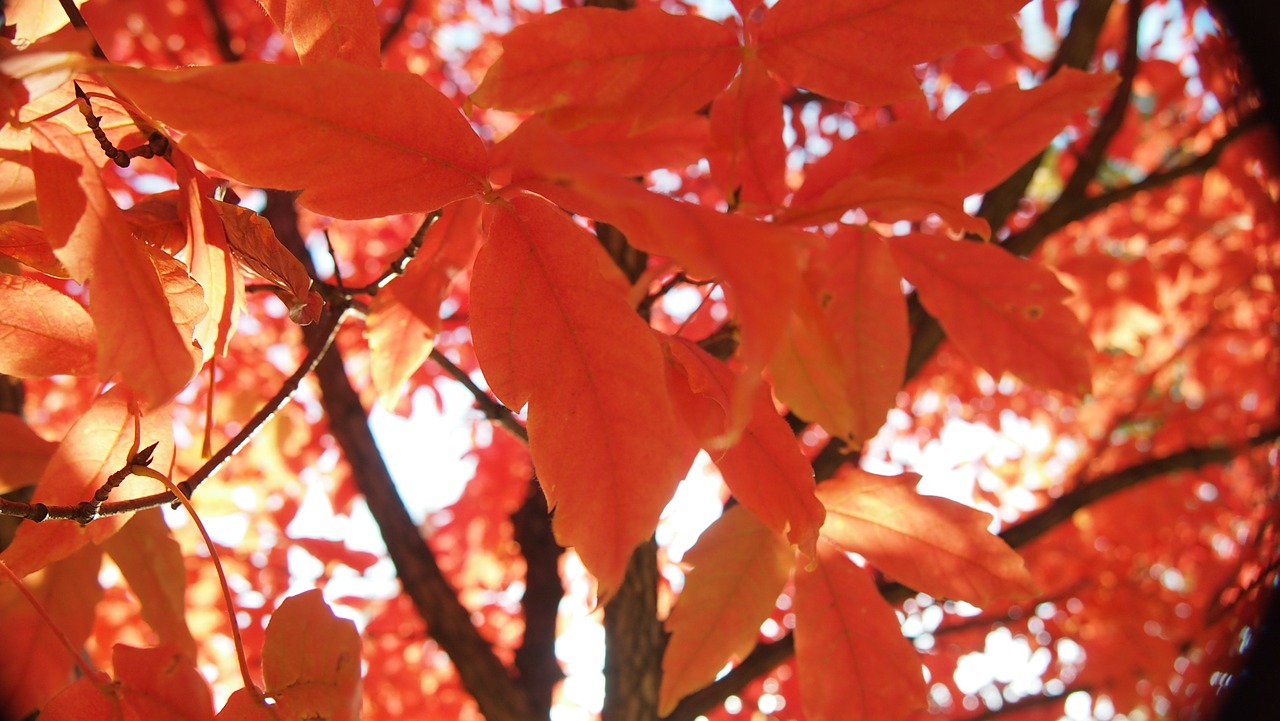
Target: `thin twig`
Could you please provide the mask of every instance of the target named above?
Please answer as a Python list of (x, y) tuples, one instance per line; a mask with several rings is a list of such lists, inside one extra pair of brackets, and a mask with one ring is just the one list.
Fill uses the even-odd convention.
[(397, 38), (399, 34), (403, 31), (406, 25), (408, 17), (413, 10), (415, 4), (415, 0), (404, 0), (395, 19), (387, 28), (380, 41), (380, 51), (384, 53)]
[(223, 60), (229, 63), (241, 61), (241, 55), (234, 50), (231, 43), (231, 34), (216, 0), (205, 0), (205, 4), (213, 25), (213, 38)]
[(519, 421), (514, 412), (496, 400), (487, 392), (476, 384), (465, 371), (455, 364), (437, 349), (433, 348), (429, 357), (434, 361), (451, 377), (463, 385), (475, 398), (477, 407), (492, 421), (498, 424), (523, 441), (528, 443), (528, 432), (525, 426)]
[(407, 243), (400, 256), (388, 264), (387, 269), (378, 278), (364, 286), (344, 291), (344, 295), (349, 298), (358, 295), (374, 296), (384, 287), (397, 277), (403, 274), (409, 262), (414, 259), (423, 245), (426, 235), (429, 230), (441, 216), (442, 209), (429, 213)]
[(70, 23), (74, 27), (88, 33), (92, 42), (93, 46), (92, 50), (95, 57), (106, 60), (107, 58), (103, 49), (89, 28), (84, 18), (74, 0), (59, 0), (60, 4)]

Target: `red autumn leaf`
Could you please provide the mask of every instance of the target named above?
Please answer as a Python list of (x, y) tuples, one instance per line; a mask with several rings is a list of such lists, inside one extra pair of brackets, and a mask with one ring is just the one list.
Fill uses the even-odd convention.
[(491, 68), (471, 100), (482, 106), (518, 112), (549, 112), (557, 125), (572, 127), (592, 121), (629, 120), (639, 130), (662, 119), (694, 112), (712, 100), (729, 82), (741, 61), (741, 47), (732, 29), (701, 17), (672, 15), (655, 8), (639, 7), (626, 12), (599, 8), (573, 8), (544, 16), (514, 29), (503, 40), (503, 55)]
[(162, 643), (175, 645), (188, 658), (196, 658), (196, 644), (187, 625), (185, 595), (187, 581), (181, 547), (173, 537), (158, 508), (135, 513), (117, 533), (103, 543), (103, 547), (120, 571), (141, 608), (141, 615)]
[(1087, 332), (1063, 301), (1070, 295), (1050, 270), (1031, 261), (1020, 259), (995, 246), (919, 235), (891, 239), (890, 246), (897, 264), (908, 281), (914, 285), (925, 309), (939, 321), (951, 341), (972, 361), (997, 378), (1006, 371), (1032, 385), (1081, 397), (1091, 386), (1089, 359), (1092, 348)]
[(947, 499), (920, 495), (914, 490), (920, 476), (909, 473), (893, 477), (877, 476), (858, 469), (847, 469), (834, 479), (822, 484), (817, 491), (829, 514), (822, 530), (823, 538), (848, 551), (858, 553), (888, 575), (914, 589), (941, 598), (963, 600), (982, 607), (1000, 599), (1012, 600), (1030, 595), (1036, 589), (1021, 557), (998, 537), (988, 531), (991, 515)]
[(276, 286), (278, 295), (289, 310), (290, 319), (301, 325), (307, 325), (318, 319), (323, 307), (323, 300), (312, 287), (312, 280), (302, 264), (277, 238), (269, 222), (263, 217), (249, 209), (223, 202), (212, 201), (213, 207), (221, 218), (229, 250), (241, 267)]
[[(45, 721), (82, 721), (86, 719), (126, 719), (125, 712), (115, 688), (104, 675), (101, 679), (81, 678), (62, 690), (40, 711), (39, 718)], [(63, 649), (57, 649), (65, 653)]]
[(365, 0), (275, 0), (262, 3), (269, 15), (283, 33), (291, 38), (300, 61), (305, 64), (337, 59), (372, 68), (380, 68), (379, 31), (374, 4)]
[(129, 386), (151, 407), (158, 407), (169, 401), (195, 374), (197, 367), (189, 333), (184, 336), (175, 325), (166, 293), (144, 248), (132, 238), (121, 213), (102, 182), (95, 162), (88, 156), (80, 140), (63, 127), (52, 123), (35, 123), (33, 127), (32, 161), (36, 176), (38, 203), (49, 244), (78, 282), (90, 281), (91, 295), (90, 311), (97, 333), (99, 374), (106, 379), (118, 372)]
[(708, 528), (685, 556), (683, 562), (694, 567), (687, 575), (684, 588), (665, 625), (669, 638), (663, 657), (663, 669), (658, 714), (666, 716), (680, 699), (714, 680), (718, 672), (733, 658), (744, 659), (757, 641), (761, 624), (769, 615), (790, 574), (795, 558), (788, 543), (778, 533), (767, 528), (743, 507), (733, 507)]
[(91, 44), (87, 36), (77, 33), (59, 33), (39, 38), (34, 42), (19, 48), (10, 40), (0, 38), (0, 116), (6, 123), (17, 116), (17, 111), (29, 102), (45, 95), (69, 80), (79, 67), (85, 63)]
[[(756, 383), (756, 375), (774, 354), (785, 330), (788, 314), (801, 285), (799, 250), (813, 239), (797, 231), (657, 195), (630, 181), (610, 173), (588, 156), (571, 148), (544, 124), (527, 121), (505, 142), (514, 169), (514, 180), (574, 211), (614, 225), (623, 231), (632, 245), (649, 253), (673, 258), (692, 275), (722, 281), (742, 330), (740, 356), (746, 367), (735, 399), (744, 401)], [(745, 410), (736, 421), (745, 422)]]
[(69, 273), (57, 258), (45, 237), (43, 229), (15, 221), (0, 223), (0, 256), (7, 257), (52, 277), (63, 278), (69, 277)]
[(284, 719), (305, 719), (320, 718), (329, 721), (351, 721), (359, 718), (361, 706), (361, 641), (353, 622), (335, 616), (324, 601), (320, 590), (311, 590), (287, 599), (279, 605), (266, 629), (262, 655), (264, 692), (275, 700), (275, 711)]
[(767, 211), (780, 205), (787, 191), (785, 180), (787, 150), (783, 138), (783, 117), (780, 106), (781, 100), (777, 85), (755, 56), (748, 56), (741, 72), (726, 91), (718, 96), (711, 106), (710, 121), (712, 139), (707, 154), (713, 178), (724, 193), (749, 207), (761, 206)]
[(6, 161), (0, 164), (0, 209), (9, 209), (18, 207), (35, 199), (34, 177), (30, 165), (29, 152), (31, 145), (31, 131), (29, 127), (18, 127), (4, 123), (0, 128), (0, 156)]
[(34, 279), (13, 275), (0, 275), (0, 373), (23, 378), (33, 378), (59, 374), (84, 375), (93, 373), (97, 347), (93, 325), (88, 312), (73, 299)]
[(236, 267), (223, 218), (218, 208), (219, 203), (211, 198), (213, 182), (197, 170), (190, 158), (175, 150), (170, 157), (176, 169), (180, 195), (175, 200), (181, 245), (187, 248), (191, 276), (201, 287), (209, 313), (195, 327), (195, 337), (205, 352), (205, 360), (225, 356), (245, 302), (243, 283)]
[(660, 168), (679, 168), (696, 163), (703, 157), (710, 138), (710, 125), (706, 117), (690, 115), (665, 120), (643, 130), (632, 132), (630, 121), (601, 122), (565, 131), (562, 136), (567, 143), (582, 150), (617, 175), (628, 176), (638, 175)]
[(118, 643), (112, 650), (113, 666), (120, 689), (121, 704), (126, 710), (126, 717), (158, 721), (200, 721), (213, 719), (213, 701), (208, 684), (195, 666), (193, 657), (171, 645), (154, 648), (134, 648)]
[[(371, 69), (334, 61), (302, 67), (258, 64), (239, 64), (163, 71), (104, 66), (97, 71), (150, 117), (183, 135), (178, 145), (190, 155), (240, 181), (262, 187), (303, 190), (298, 202), (313, 211), (341, 218), (363, 218), (431, 210), (485, 189), (488, 166), (484, 147), (467, 122), (446, 98), (419, 77), (405, 73)], [(395, 113), (370, 111), (395, 97)], [(230, 126), (224, 118), (242, 119)]]
[(897, 617), (865, 570), (856, 567), (842, 552), (826, 543), (819, 543), (817, 563), (812, 571), (797, 568), (794, 599), (796, 664), (802, 705), (807, 719), (814, 721), (841, 721), (852, 718), (892, 721), (910, 719), (916, 711), (924, 708), (926, 689), (919, 657), (911, 644), (902, 635)]
[(266, 704), (256, 696), (248, 689), (242, 688), (233, 692), (215, 718), (215, 721), (285, 721), (279, 714), (276, 706)]
[(47, 441), (37, 434), (17, 415), (10, 413), (0, 413), (0, 493), (6, 493), (14, 489), (32, 485), (39, 479), (58, 445)]
[(902, 385), (910, 342), (905, 299), (901, 290), (900, 278), (885, 240), (871, 231), (842, 231), (833, 236), (827, 248), (814, 254), (809, 273), (810, 281), (794, 311), (786, 339), (768, 368), (776, 395), (802, 418), (817, 423), (833, 435), (865, 441), (877, 434)]
[[(0, 582), (0, 621), (5, 629), (4, 653), (0, 655), (0, 715), (8, 719), (22, 719), (38, 708), (46, 708), (48, 700), (74, 680), (76, 667), (75, 661), (25, 597), (10, 584), (7, 578)], [(97, 578), (101, 565), (101, 552), (95, 548), (89, 548), (51, 565), (43, 571), (24, 580), (37, 600), (49, 613), (57, 627), (77, 646), (88, 638), (93, 625), (94, 609), (103, 594)]]
[[(183, 338), (194, 338), (197, 325), (207, 317), (208, 311), (203, 290), (192, 277), (185, 264), (160, 250), (146, 247), (145, 251), (154, 268), (165, 294), (173, 323)], [(198, 366), (202, 361), (200, 349), (193, 340), (190, 352)]]
[(781, 0), (767, 12), (759, 34), (759, 55), (769, 69), (793, 84), (834, 99), (851, 100), (866, 105), (883, 105), (916, 96), (921, 92), (911, 66), (922, 61), (931, 60), (968, 45), (995, 44), (1012, 38), (1018, 31), (1013, 15), (1024, 4), (1023, 0), (985, 0), (961, 4), (946, 0)]
[[(129, 413), (126, 389), (116, 386), (97, 398), (92, 407), (72, 426), (48, 465), (35, 490), (33, 503), (73, 505), (89, 500), (110, 475), (124, 467), (134, 440), (134, 417)], [(68, 556), (87, 544), (103, 542), (125, 524), (126, 516), (101, 517), (86, 527), (67, 521), (54, 521), (38, 524), (27, 523), (19, 526), (12, 543), (0, 556), (21, 577)], [(142, 447), (158, 441), (152, 468), (168, 468), (171, 462), (173, 429), (168, 407), (147, 413), (141, 418)], [(146, 495), (160, 490), (154, 480), (130, 477), (115, 490), (113, 499)]]
[(801, 452), (791, 429), (777, 413), (766, 387), (758, 387), (751, 401), (749, 418), (737, 441), (725, 449), (716, 448), (716, 442), (724, 437), (730, 421), (733, 394), (737, 383), (728, 367), (689, 341), (670, 337), (663, 346), (676, 373), (668, 373), (672, 398), (702, 446), (713, 449), (712, 456), (731, 492), (769, 528), (778, 533), (786, 532), (789, 541), (798, 545), (805, 554), (812, 555), (824, 514), (821, 504), (815, 499), (813, 470)]
[(575, 547), (586, 567), (598, 578), (602, 600), (618, 587), (633, 549), (652, 534), (660, 514), (692, 460), (694, 449), (685, 447), (666, 389), (664, 362), (656, 338), (626, 301), (626, 281), (595, 239), (556, 207), (534, 197), (522, 196), (492, 208), (487, 221), (489, 239), (476, 258), (471, 291), (472, 330), (478, 359), (493, 392), (512, 409), (527, 405), (530, 446), (538, 478), (555, 513), (554, 529), (560, 544)]
[(974, 162), (946, 182), (961, 193), (968, 194), (985, 191), (994, 187), (1039, 153), (1077, 116), (1100, 102), (1115, 88), (1118, 79), (1112, 74), (1092, 74), (1071, 68), (1063, 68), (1035, 88), (1023, 90), (1015, 84), (1003, 86), (990, 92), (973, 95), (943, 122), (944, 127), (959, 133), (974, 151)]
[(441, 329), (440, 306), (448, 295), (454, 277), (472, 262), (480, 237), (480, 203), (464, 201), (448, 207), (427, 232), (420, 249), (403, 274), (386, 285), (370, 303), (364, 334), (370, 346), (370, 374), (382, 406), (389, 410), (396, 408), (410, 377), (428, 358), (434, 345), (434, 339)]
[(315, 538), (292, 538), (291, 542), (304, 549), (315, 558), (325, 564), (340, 563), (360, 573), (364, 573), (380, 559), (379, 555), (364, 551), (351, 550), (343, 541)]

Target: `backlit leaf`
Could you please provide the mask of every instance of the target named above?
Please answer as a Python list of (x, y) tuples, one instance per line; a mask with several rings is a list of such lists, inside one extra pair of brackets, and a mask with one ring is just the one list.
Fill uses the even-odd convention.
[(926, 690), (919, 657), (911, 644), (902, 636), (897, 616), (881, 595), (866, 571), (857, 567), (842, 552), (826, 543), (819, 543), (817, 564), (813, 571), (797, 569), (794, 605), (796, 661), (802, 705), (807, 719), (814, 721), (842, 721), (853, 718), (892, 721), (909, 719), (925, 706)]
[(236, 261), (245, 269), (276, 286), (278, 294), (289, 310), (290, 319), (303, 326), (318, 320), (323, 304), (322, 299), (312, 287), (312, 281), (303, 265), (277, 238), (269, 222), (260, 215), (246, 208), (218, 201), (212, 201), (215, 210), (222, 220), (227, 244)]
[[(84, 719), (123, 719), (125, 713), (115, 689), (105, 676), (101, 679), (81, 678), (60, 692), (41, 710), (39, 718), (45, 721), (80, 721)], [(57, 649), (65, 654), (65, 650)]]
[(320, 590), (312, 590), (289, 598), (282, 602), (273, 614), (266, 630), (262, 654), (264, 689), (275, 701), (276, 711), (282, 719), (324, 719), (328, 721), (351, 721), (359, 718), (361, 705), (361, 641), (353, 622), (335, 616), (325, 602)]
[[(191, 156), (243, 182), (262, 187), (303, 191), (298, 202), (313, 211), (341, 218), (361, 218), (434, 210), (452, 201), (484, 190), (488, 162), (483, 144), (451, 102), (421, 78), (407, 73), (372, 69), (331, 61), (303, 67), (249, 63), (164, 71), (105, 66), (97, 71), (150, 117), (183, 135), (178, 145)], [(395, 98), (394, 111), (373, 112), (390, 98)]]
[(194, 658), (171, 645), (154, 648), (135, 648), (120, 644), (113, 647), (112, 659), (122, 704), (134, 718), (161, 721), (200, 721), (213, 719), (213, 701), (208, 683), (195, 667)]
[(187, 624), (185, 599), (186, 575), (181, 547), (174, 539), (158, 508), (135, 513), (115, 535), (105, 541), (103, 547), (121, 572), (141, 607), (141, 615), (163, 644), (173, 644), (189, 658), (196, 658), (196, 645)]
[(503, 55), (491, 68), (472, 98), (479, 105), (520, 112), (551, 111), (558, 125), (577, 126), (591, 121), (626, 119), (639, 129), (664, 118), (691, 113), (705, 105), (728, 84), (741, 61), (741, 50), (736, 34), (727, 27), (701, 17), (672, 15), (655, 8), (639, 7), (625, 12), (599, 8), (573, 8), (547, 15), (517, 27), (503, 39)]
[(45, 237), (43, 229), (16, 221), (0, 223), (0, 256), (8, 257), (29, 267), (51, 276), (61, 278), (69, 277), (69, 273), (57, 258)]
[(790, 574), (795, 558), (788, 543), (777, 533), (764, 526), (746, 509), (740, 506), (731, 508), (709, 527), (684, 557), (683, 562), (694, 567), (687, 575), (684, 588), (664, 626), (670, 635), (663, 658), (663, 670), (658, 713), (667, 715), (682, 697), (712, 681), (728, 661), (745, 657), (757, 642), (761, 623), (768, 617)]
[(804, 553), (811, 555), (825, 514), (820, 503), (815, 499), (812, 467), (801, 452), (791, 429), (776, 411), (767, 388), (758, 386), (752, 399), (749, 419), (736, 442), (724, 449), (714, 446), (726, 434), (736, 381), (728, 367), (692, 343), (681, 338), (669, 338), (663, 346), (676, 371), (675, 376), (669, 375), (673, 400), (703, 446), (712, 449), (712, 457), (734, 496), (776, 533), (786, 532), (789, 542), (798, 544)]
[(32, 485), (39, 479), (58, 445), (47, 441), (33, 431), (19, 416), (12, 413), (0, 413), (0, 494), (14, 489)]
[(823, 538), (846, 550), (860, 554), (886, 574), (916, 590), (938, 597), (960, 600), (982, 606), (999, 599), (1011, 600), (1028, 596), (1036, 590), (1021, 557), (1002, 540), (988, 531), (991, 515), (944, 498), (920, 495), (914, 490), (920, 476), (910, 473), (893, 477), (877, 476), (858, 469), (846, 469), (836, 478), (822, 484), (817, 491), (829, 514), (822, 530)]
[(88, 312), (73, 299), (34, 279), (12, 275), (0, 275), (0, 373), (23, 378), (33, 378), (59, 374), (84, 375), (93, 373), (97, 345), (92, 321)]
[(758, 59), (752, 56), (747, 58), (741, 72), (726, 91), (718, 96), (711, 106), (710, 117), (712, 141), (707, 154), (713, 178), (725, 194), (748, 206), (762, 206), (767, 209), (780, 205), (787, 191), (785, 180), (786, 147), (783, 140), (783, 117), (778, 87)]
[(103, 183), (95, 162), (87, 154), (80, 140), (60, 125), (45, 122), (33, 124), (32, 160), (35, 170), (39, 208), (49, 243), (76, 280), (90, 282), (91, 294), (90, 310), (98, 338), (98, 370), (104, 380), (117, 373), (151, 408), (163, 405), (185, 386), (197, 370), (198, 352), (192, 347), (190, 334), (184, 335), (175, 325), (166, 293), (143, 246), (132, 238), (125, 220)]
[[(134, 417), (129, 413), (126, 389), (116, 386), (97, 398), (91, 408), (72, 426), (48, 465), (35, 490), (33, 502), (55, 505), (73, 505), (89, 500), (110, 475), (125, 466), (134, 438)], [(123, 526), (127, 516), (102, 517), (85, 527), (71, 521), (26, 522), (19, 526), (12, 544), (0, 556), (18, 575), (23, 576), (68, 556), (90, 542), (101, 543)], [(141, 421), (142, 447), (158, 441), (152, 468), (168, 468), (172, 454), (173, 427), (170, 413), (166, 407), (145, 413)], [(154, 480), (130, 477), (115, 490), (113, 500), (145, 495), (161, 490)]]
[(487, 222), (488, 240), (476, 258), (471, 291), (472, 329), (478, 360), (494, 393), (512, 409), (527, 405), (530, 446), (539, 481), (555, 514), (554, 529), (560, 544), (575, 547), (586, 566), (598, 578), (602, 600), (621, 582), (631, 551), (652, 534), (660, 514), (692, 460), (695, 449), (686, 447), (667, 393), (663, 358), (655, 337), (626, 301), (626, 281), (593, 236), (572, 222), (569, 216), (541, 199), (523, 196), (492, 207)]
[(767, 12), (759, 34), (760, 57), (771, 70), (793, 84), (834, 99), (851, 100), (866, 105), (882, 105), (906, 99), (921, 92), (911, 66), (941, 56), (965, 46), (998, 43), (1016, 36), (1018, 29), (1013, 16), (1025, 2), (1021, 0), (983, 0), (959, 4), (950, 0), (781, 0)]
[(263, 4), (279, 28), (292, 39), (300, 61), (305, 64), (337, 59), (372, 68), (380, 67), (379, 33), (374, 3), (368, 0), (278, 0)]
[(205, 352), (204, 360), (225, 356), (245, 302), (243, 283), (232, 254), (223, 218), (217, 207), (219, 203), (211, 197), (213, 183), (197, 169), (191, 159), (179, 151), (174, 151), (171, 156), (176, 169), (180, 196), (174, 198), (180, 239), (183, 247), (188, 248), (190, 275), (200, 286), (208, 313), (194, 328), (195, 337)]
[(1076, 396), (1087, 393), (1091, 385), (1089, 358), (1092, 349), (1086, 329), (1064, 303), (1070, 294), (1049, 270), (1031, 261), (1020, 259), (995, 246), (913, 234), (891, 240), (890, 247), (901, 273), (915, 286), (923, 307), (940, 322), (948, 337), (973, 362), (996, 377), (1007, 371), (1030, 384)]
[(403, 274), (386, 285), (370, 303), (365, 332), (370, 348), (370, 373), (380, 401), (387, 410), (394, 410), (410, 377), (424, 363), (434, 346), (434, 338), (441, 331), (440, 305), (448, 295), (454, 276), (471, 265), (480, 237), (480, 204), (473, 201), (463, 201), (447, 208), (427, 232), (422, 246)]
[[(46, 702), (75, 679), (76, 663), (25, 597), (10, 584), (7, 578), (0, 582), (0, 622), (5, 627), (4, 653), (0, 654), (0, 715), (7, 719), (21, 719), (37, 708), (45, 707)], [(37, 600), (48, 611), (57, 625), (73, 644), (82, 644), (88, 637), (93, 625), (95, 606), (103, 595), (98, 580), (102, 554), (97, 548), (89, 548), (24, 579)], [(76, 719), (95, 718), (91, 716), (81, 716)]]
[(901, 289), (900, 276), (885, 240), (871, 231), (843, 231), (831, 238), (828, 248), (815, 253), (809, 273), (809, 284), (794, 311), (785, 341), (769, 367), (776, 395), (802, 418), (817, 423), (833, 435), (865, 441), (873, 437), (884, 422), (887, 411), (893, 407), (904, 378), (909, 342), (906, 304)]

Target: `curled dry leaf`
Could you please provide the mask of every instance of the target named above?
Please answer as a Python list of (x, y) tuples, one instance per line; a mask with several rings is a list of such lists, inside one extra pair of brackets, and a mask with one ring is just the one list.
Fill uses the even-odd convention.
[(322, 299), (312, 287), (312, 281), (301, 262), (281, 244), (267, 220), (251, 210), (224, 202), (214, 201), (214, 205), (223, 221), (228, 245), (233, 255), (243, 268), (276, 286), (277, 294), (289, 309), (290, 318), (301, 325), (307, 325), (318, 319), (323, 305)]

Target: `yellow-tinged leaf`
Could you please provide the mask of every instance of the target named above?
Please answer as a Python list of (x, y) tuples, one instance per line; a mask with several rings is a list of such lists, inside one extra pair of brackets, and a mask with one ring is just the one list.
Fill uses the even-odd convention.
[(222, 220), (227, 244), (232, 254), (242, 267), (276, 286), (278, 295), (289, 310), (290, 318), (301, 325), (307, 325), (318, 319), (324, 303), (312, 286), (312, 280), (302, 264), (277, 238), (269, 222), (260, 215), (249, 209), (223, 202), (212, 201), (212, 205)]
[(90, 313), (98, 335), (98, 372), (104, 380), (118, 373), (149, 407), (162, 407), (188, 383), (198, 369), (199, 349), (192, 347), (191, 335), (175, 326), (173, 309), (145, 247), (133, 238), (122, 214), (103, 183), (95, 161), (88, 156), (80, 139), (56, 123), (40, 122), (32, 125), (32, 159), (35, 172), (39, 208), (49, 243), (76, 280), (90, 283)]
[(918, 495), (915, 488), (920, 476), (910, 473), (892, 477), (877, 476), (858, 469), (846, 469), (836, 478), (819, 485), (818, 494), (827, 509), (827, 520), (822, 529), (822, 537), (846, 550), (860, 554), (886, 574), (912, 588), (936, 597), (962, 600), (982, 607), (995, 600), (1024, 598), (1036, 590), (1021, 557), (1002, 540), (988, 531), (991, 515), (944, 498)]
[(639, 7), (626, 11), (598, 8), (574, 8), (546, 15), (516, 28), (503, 39), (503, 56), (492, 66), (471, 100), (479, 105), (520, 112), (550, 111), (557, 125), (571, 127), (602, 120), (627, 120), (639, 129), (665, 118), (691, 113), (706, 105), (728, 84), (741, 61), (741, 50), (736, 33), (728, 27), (694, 15), (674, 16), (655, 8)]
[(968, 3), (951, 0), (781, 0), (767, 12), (758, 37), (760, 56), (768, 68), (793, 84), (835, 99), (850, 100), (866, 105), (884, 105), (921, 94), (912, 66), (941, 56), (968, 45), (994, 44), (1013, 38), (1019, 30), (1013, 16), (1026, 0), (976, 0)]
[(133, 594), (139, 601), (142, 617), (156, 634), (161, 643), (173, 644), (190, 659), (196, 658), (196, 645), (187, 624), (185, 599), (186, 573), (181, 547), (174, 539), (159, 509), (151, 509), (135, 513), (115, 535), (105, 541), (102, 546), (120, 570)]
[(738, 506), (728, 510), (703, 533), (683, 559), (694, 568), (686, 576), (685, 586), (665, 625), (670, 637), (665, 650), (658, 714), (667, 715), (683, 697), (711, 682), (729, 660), (745, 658), (757, 641), (761, 624), (769, 615), (790, 574), (795, 561), (790, 545), (777, 533), (764, 526), (745, 508)]
[(17, 415), (10, 413), (0, 413), (0, 493), (5, 493), (13, 489), (33, 485), (42, 475), (46, 466), (56, 450), (57, 444), (49, 442), (37, 434)]
[[(260, 187), (300, 190), (299, 203), (316, 212), (342, 218), (364, 218), (432, 210), (485, 189), (488, 164), (484, 145), (452, 103), (420, 77), (406, 73), (361, 67), (337, 61), (299, 67), (249, 63), (164, 71), (103, 66), (96, 71), (154, 120), (182, 134), (179, 146), (193, 157), (242, 182)], [(370, 110), (386, 106), (390, 97), (395, 104), (381, 113)]]
[(898, 271), (885, 240), (873, 232), (845, 230), (832, 237), (827, 248), (813, 254), (808, 285), (794, 311), (783, 346), (768, 367), (776, 395), (799, 416), (822, 426), (832, 435), (866, 441), (877, 433), (903, 382), (910, 342), (906, 307)]
[(920, 660), (913, 646), (902, 636), (897, 615), (880, 594), (872, 579), (836, 548), (820, 542), (815, 570), (797, 570), (794, 602), (796, 662), (801, 701), (806, 718), (815, 721), (846, 721), (850, 719), (874, 719), (878, 721), (904, 721), (925, 707), (926, 691)]
[(12, 275), (0, 275), (0, 373), (23, 378), (34, 378), (60, 374), (80, 375), (91, 374), (94, 369), (96, 346), (93, 324), (88, 312), (74, 300), (35, 279)]
[(176, 150), (170, 156), (176, 169), (179, 188), (174, 207), (177, 212), (181, 244), (187, 248), (190, 274), (203, 291), (205, 304), (210, 311), (194, 328), (195, 337), (204, 350), (204, 361), (217, 357), (225, 356), (245, 302), (242, 278), (238, 272), (217, 202), (212, 199), (213, 183), (197, 169), (189, 157)]
[(542, 199), (523, 195), (490, 207), (487, 223), (488, 240), (477, 255), (471, 289), (472, 329), (477, 357), (493, 392), (512, 409), (527, 405), (530, 446), (539, 481), (555, 513), (554, 530), (561, 544), (575, 547), (587, 568), (598, 578), (602, 601), (620, 584), (632, 550), (653, 533), (660, 515), (697, 451), (685, 439), (667, 393), (664, 360), (655, 336), (626, 301), (627, 282), (593, 237), (562, 212)]
[[(95, 400), (94, 404), (70, 429), (47, 466), (35, 490), (32, 502), (53, 505), (73, 505), (89, 500), (106, 479), (126, 464), (134, 439), (134, 419), (129, 411), (126, 390), (117, 385)], [(12, 543), (0, 556), (21, 577), (66, 557), (91, 542), (100, 544), (125, 524), (126, 516), (101, 517), (87, 526), (65, 521), (20, 524)], [(167, 407), (146, 412), (141, 421), (141, 446), (158, 443), (151, 466), (158, 469), (169, 469), (173, 450), (173, 429), (171, 415)], [(160, 492), (154, 480), (130, 476), (113, 492), (112, 501)]]
[(287, 599), (278, 606), (266, 628), (262, 654), (264, 689), (275, 701), (276, 712), (284, 719), (323, 719), (327, 721), (353, 721), (359, 718), (361, 706), (361, 640), (353, 622), (336, 617), (325, 602), (320, 590), (311, 590)]
[(63, 278), (69, 277), (69, 273), (57, 258), (45, 237), (43, 229), (16, 221), (9, 221), (0, 224), (0, 256), (5, 256), (52, 277)]
[(401, 276), (393, 280), (380, 291), (370, 304), (365, 329), (370, 351), (370, 373), (380, 401), (386, 409), (394, 411), (410, 377), (427, 359), (434, 345), (434, 339), (441, 329), (440, 306), (448, 295), (454, 276), (471, 265), (480, 237), (480, 213), (482, 206), (476, 201), (465, 200), (447, 208), (427, 232), (420, 250)]
[(751, 401), (749, 418), (736, 442), (724, 449), (714, 448), (715, 441), (724, 437), (730, 422), (729, 411), (737, 382), (729, 368), (693, 343), (682, 338), (667, 338), (663, 348), (672, 362), (669, 377), (672, 399), (702, 446), (714, 449), (712, 456), (726, 483), (736, 498), (774, 532), (783, 533), (805, 553), (812, 556), (825, 512), (814, 494), (815, 484), (811, 465), (801, 452), (793, 432), (776, 410), (766, 387), (758, 386)]
[(897, 264), (906, 279), (914, 285), (925, 309), (939, 321), (951, 341), (973, 362), (996, 377), (1008, 371), (1029, 384), (1079, 397), (1088, 392), (1092, 383), (1089, 358), (1092, 348), (1087, 331), (1064, 302), (1071, 295), (1051, 271), (1030, 260), (1022, 260), (996, 246), (920, 235), (893, 238), (889, 244)]

